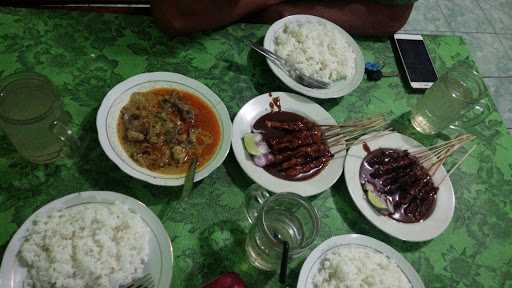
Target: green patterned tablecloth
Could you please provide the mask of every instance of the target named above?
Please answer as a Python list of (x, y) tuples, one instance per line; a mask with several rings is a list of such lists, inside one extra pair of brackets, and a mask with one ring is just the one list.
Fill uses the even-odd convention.
[[(163, 222), (171, 238), (174, 251), (173, 287), (196, 287), (219, 274), (228, 271), (238, 271), (251, 287), (278, 287), (275, 274), (256, 270), (246, 261), (244, 245), (248, 225), (244, 213), (244, 192), (252, 183), (239, 166), (231, 152), (223, 164), (208, 177), (196, 184), (192, 198), (185, 203), (179, 201), (179, 188), (158, 187), (133, 179), (118, 169), (103, 153), (97, 138), (95, 119), (99, 104), (108, 91), (119, 82), (138, 73), (157, 71), (177, 72), (198, 80), (210, 87), (225, 103), (232, 117), (252, 97), (270, 91), (289, 91), (271, 72), (261, 56), (250, 51), (241, 39), (260, 39), (269, 26), (237, 24), (220, 31), (183, 38), (169, 39), (156, 29), (150, 18), (137, 16), (125, 16), (2, 8), (0, 12), (0, 78), (16, 71), (31, 70), (45, 74), (55, 83), (67, 109), (73, 115), (73, 127), (86, 149), (77, 161), (61, 160), (49, 165), (35, 165), (21, 159), (5, 136), (0, 133), (0, 252), (4, 250), (10, 238), (25, 220), (37, 209), (50, 201), (74, 192), (90, 190), (107, 190), (119, 192), (140, 199), (159, 216), (165, 206), (170, 206), (170, 215)], [(330, 189), (311, 199), (321, 216), (321, 233), (317, 244), (331, 236), (350, 233), (365, 234), (387, 243), (403, 254), (417, 270), (428, 287), (512, 287), (512, 138), (508, 134), (498, 113), (494, 112), (484, 123), (469, 131), (479, 136), (480, 146), (452, 176), (456, 197), (455, 215), (448, 229), (434, 240), (422, 243), (407, 243), (386, 235), (366, 220), (353, 203), (342, 178)], [(352, 93), (340, 99), (317, 101), (339, 121), (382, 112), (397, 118), (395, 126), (406, 133), (413, 133), (407, 125), (407, 111), (420, 95), (408, 94), (399, 78), (394, 77), (375, 82), (365, 81)], [(470, 56), (461, 37), (447, 36), (427, 36), (426, 41), (439, 73), (457, 61)], [(366, 59), (385, 63), (385, 71), (397, 70), (389, 41), (358, 40)], [(296, 283), (302, 262), (298, 261), (291, 266), (290, 282)], [(431, 143), (447, 136), (443, 134), (435, 137), (415, 136), (424, 143)], [(453, 159), (446, 164), (450, 167), (455, 163)]]

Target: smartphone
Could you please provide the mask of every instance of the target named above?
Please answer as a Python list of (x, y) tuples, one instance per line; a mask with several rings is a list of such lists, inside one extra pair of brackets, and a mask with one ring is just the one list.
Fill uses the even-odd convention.
[(396, 47), (407, 78), (411, 87), (415, 89), (429, 89), (438, 78), (437, 74), (432, 62), (426, 46), (421, 35), (405, 34), (394, 34), (394, 43)]

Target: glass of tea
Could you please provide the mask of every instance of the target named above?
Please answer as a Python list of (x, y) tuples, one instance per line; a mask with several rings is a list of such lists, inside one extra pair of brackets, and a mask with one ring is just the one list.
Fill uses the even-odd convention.
[(318, 236), (319, 230), (319, 216), (316, 210), (309, 201), (299, 195), (292, 193), (280, 193), (268, 197), (261, 205), (256, 216), (253, 221), (246, 240), (246, 251), (251, 264), (260, 269), (270, 271), (277, 270), (280, 264), (284, 245), (282, 241), (287, 241), (289, 245), (289, 260), (302, 255), (310, 248)]
[(411, 124), (420, 132), (424, 134), (434, 134), (448, 127), (457, 128), (465, 128), (477, 125), (491, 112), (490, 106), (484, 101), (485, 90), (485, 86), (479, 74), (472, 65), (466, 62), (459, 62), (442, 75), (436, 83), (420, 98), (412, 109), (411, 118)]
[(62, 102), (58, 96), (55, 87), (47, 77), (38, 73), (27, 72), (10, 75), (0, 81), (0, 127), (5, 131), (6, 135), (22, 156), (32, 162), (37, 163), (47, 163), (55, 160), (61, 156), (67, 145), (77, 145), (77, 141), (72, 132), (67, 126), (70, 120), (69, 114), (64, 111)]

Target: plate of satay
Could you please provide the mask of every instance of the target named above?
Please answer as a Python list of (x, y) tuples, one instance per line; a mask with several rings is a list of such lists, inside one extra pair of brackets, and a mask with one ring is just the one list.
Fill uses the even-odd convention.
[(361, 132), (361, 127), (374, 127), (380, 120), (361, 121), (355, 125), (339, 125), (331, 115), (319, 105), (312, 101), (296, 94), (281, 92), (271, 92), (256, 97), (244, 105), (235, 118), (233, 124), (232, 147), (237, 160), (247, 175), (264, 188), (275, 193), (292, 192), (304, 196), (310, 196), (321, 193), (333, 185), (342, 174), (348, 136), (353, 136), (355, 131)]
[(343, 147), (329, 146), (321, 136), (321, 125), (336, 125), (335, 119), (319, 105), (310, 100), (296, 94), (281, 92), (270, 92), (254, 98), (243, 106), (236, 116), (233, 123), (232, 145), (234, 153), (238, 162), (247, 175), (264, 188), (275, 193), (292, 192), (305, 196), (315, 195), (329, 188), (342, 175), (345, 152)]
[(442, 165), (446, 158), (465, 143), (475, 138), (470, 135), (461, 135), (451, 140), (426, 147), (410, 137), (395, 132), (379, 137), (373, 137), (372, 141), (365, 142), (366, 136), (371, 138), (372, 134), (363, 136), (359, 145), (353, 145), (347, 153), (345, 165), (345, 179), (351, 196), (356, 205), (365, 217), (377, 227), (390, 235), (405, 241), (426, 241), (437, 237), (448, 227), (454, 214), (455, 204), (454, 192), (449, 175), (458, 165), (458, 163), (448, 174)]

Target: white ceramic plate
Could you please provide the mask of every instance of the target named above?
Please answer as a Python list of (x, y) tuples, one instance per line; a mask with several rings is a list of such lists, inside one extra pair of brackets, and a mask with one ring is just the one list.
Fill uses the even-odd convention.
[(27, 277), (27, 269), (21, 265), (18, 259), (17, 254), (25, 238), (32, 227), (33, 221), (41, 216), (46, 215), (56, 210), (60, 210), (81, 205), (99, 204), (102, 205), (111, 205), (115, 202), (127, 207), (142, 218), (151, 232), (149, 239), (149, 259), (144, 268), (144, 273), (151, 273), (155, 282), (157, 288), (166, 288), (170, 287), (172, 275), (173, 263), (173, 256), (171, 242), (167, 233), (161, 222), (153, 212), (142, 203), (133, 198), (118, 193), (101, 191), (92, 191), (90, 192), (82, 192), (71, 194), (51, 202), (41, 208), (31, 215), (18, 230), (11, 240), (4, 254), (0, 270), (0, 287), (5, 288), (22, 288), (24, 279)]
[(355, 234), (336, 236), (325, 241), (315, 249), (313, 251), (308, 257), (302, 267), (300, 273), (297, 288), (313, 288), (313, 278), (319, 267), (322, 258), (333, 249), (342, 246), (357, 246), (372, 249), (385, 255), (398, 265), (398, 266), (403, 272), (413, 288), (423, 288), (425, 287), (420, 277), (415, 270), (401, 254), (386, 244), (382, 242), (367, 236)]
[[(375, 211), (368, 202), (359, 180), (359, 173), (362, 161), (366, 154), (361, 145), (357, 145), (350, 148), (347, 154), (345, 165), (345, 179), (351, 196), (356, 205), (368, 220), (380, 229), (390, 235), (405, 241), (426, 241), (434, 238), (441, 234), (448, 226), (454, 214), (455, 200), (453, 188), (449, 177), (440, 185), (434, 210), (431, 216), (422, 222), (414, 223), (404, 223), (396, 221)], [(399, 133), (392, 133), (368, 142), (368, 145), (372, 151), (379, 148), (392, 148), (412, 150), (425, 147), (413, 139)], [(433, 181), (437, 185), (446, 174), (445, 168), (441, 167), (433, 177)]]
[[(270, 98), (268, 93), (254, 98), (243, 106), (235, 118), (233, 125), (233, 131), (232, 144), (234, 153), (240, 165), (247, 175), (264, 188), (275, 193), (292, 192), (304, 196), (311, 196), (322, 192), (332, 186), (341, 175), (343, 168), (343, 163), (345, 156), (345, 152), (338, 153), (321, 172), (313, 178), (303, 181), (289, 181), (281, 179), (271, 175), (263, 169), (254, 164), (249, 154), (245, 151), (242, 139), (243, 135), (250, 132), (257, 119), (271, 111), (269, 106)], [(336, 122), (328, 112), (319, 105), (308, 99), (298, 95), (290, 93), (278, 92), (271, 92), (272, 96), (280, 98), (282, 111), (293, 112), (319, 124), (330, 125), (336, 124)]]
[(264, 47), (272, 51), (275, 51), (274, 44), (275, 35), (280, 32), (286, 23), (305, 23), (312, 22), (316, 23), (320, 22), (335, 28), (346, 41), (354, 53), (356, 58), (355, 62), (356, 64), (355, 69), (351, 77), (346, 79), (334, 82), (328, 89), (315, 89), (304, 86), (298, 83), (275, 65), (267, 59), (267, 62), (274, 74), (290, 88), (305, 95), (317, 98), (335, 98), (343, 96), (349, 93), (358, 87), (364, 76), (364, 57), (358, 45), (349, 34), (337, 25), (325, 19), (319, 17), (308, 15), (292, 15), (284, 18), (272, 24), (266, 33), (264, 40)]
[(136, 164), (123, 149), (119, 141), (117, 131), (117, 122), (121, 109), (129, 100), (131, 95), (135, 92), (147, 91), (159, 87), (163, 87), (176, 88), (190, 92), (200, 97), (207, 102), (216, 113), (221, 129), (221, 142), (217, 151), (210, 161), (195, 174), (194, 181), (198, 181), (204, 178), (221, 165), (229, 151), (232, 126), (229, 114), (224, 104), (218, 96), (211, 91), (208, 87), (197, 81), (179, 74), (167, 72), (154, 72), (152, 73), (145, 73), (134, 76), (118, 84), (110, 90), (104, 99), (97, 114), (97, 127), (100, 144), (107, 155), (118, 167), (126, 173), (136, 178), (153, 184), (167, 186), (173, 186), (182, 185), (184, 182), (185, 175), (180, 175), (176, 176), (160, 174), (149, 170)]

